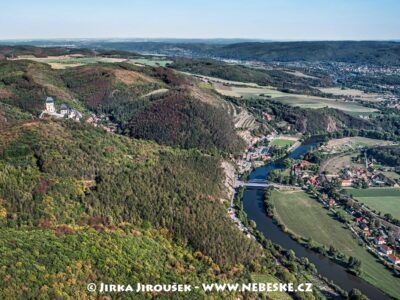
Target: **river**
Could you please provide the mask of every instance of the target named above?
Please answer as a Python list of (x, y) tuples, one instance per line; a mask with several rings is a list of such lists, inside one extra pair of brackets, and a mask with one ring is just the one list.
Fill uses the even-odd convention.
[[(321, 275), (332, 281), (343, 289), (349, 291), (354, 288), (358, 289), (371, 299), (392, 299), (387, 295), (382, 292), (382, 291), (363, 280), (347, 272), (345, 268), (335, 263), (326, 257), (311, 251), (292, 239), (288, 234), (284, 233), (266, 213), (263, 200), (264, 196), (263, 190), (258, 188), (247, 188), (244, 193), (244, 209), (249, 219), (255, 221), (257, 225), (257, 229), (264, 234), (266, 238), (286, 249), (292, 249), (298, 257), (306, 257), (314, 264)], [(275, 169), (283, 169), (284, 165), (278, 162), (274, 162), (265, 166), (260, 167), (254, 170), (249, 176), (249, 180), (263, 180), (268, 179), (268, 174)], [(302, 145), (295, 149), (289, 156), (289, 158), (298, 159), (316, 144), (308, 144)]]

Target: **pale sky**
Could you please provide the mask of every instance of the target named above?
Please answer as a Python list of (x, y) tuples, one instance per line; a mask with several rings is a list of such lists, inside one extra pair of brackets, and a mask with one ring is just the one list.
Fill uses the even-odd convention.
[(132, 38), (136, 37), (151, 38), (250, 38), (293, 40), (365, 40), (400, 39), (400, 0), (129, 0), (70, 0), (66, 1), (52, 0), (11, 0), (0, 4), (0, 39), (37, 39), (60, 38)]

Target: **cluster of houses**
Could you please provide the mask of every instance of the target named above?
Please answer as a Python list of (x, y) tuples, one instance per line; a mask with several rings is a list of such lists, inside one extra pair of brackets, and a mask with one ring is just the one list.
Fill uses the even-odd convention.
[(49, 116), (57, 118), (65, 118), (72, 119), (79, 122), (82, 117), (82, 114), (78, 111), (74, 109), (70, 108), (65, 104), (61, 104), (59, 108), (60, 109), (57, 109), (53, 98), (51, 97), (47, 97), (45, 103), (45, 108), (40, 115), (40, 118), (45, 118), (43, 117)]
[(270, 114), (266, 112), (262, 112), (262, 114), (265, 120), (268, 122), (272, 121), (273, 118), (271, 114), (270, 116)]
[(262, 146), (258, 147), (252, 148), (246, 151), (242, 156), (242, 158), (248, 161), (252, 161), (257, 160), (267, 161), (271, 159), (272, 149), (271, 147), (267, 146)]
[(320, 183), (319, 176), (313, 174), (311, 173), (314, 173), (309, 170), (309, 166), (311, 166), (310, 162), (306, 160), (303, 160), (297, 164), (293, 167), (294, 175), (303, 179), (306, 185), (311, 185), (315, 187), (321, 186), (320, 185)]
[(258, 166), (263, 164), (271, 159), (273, 149), (268, 146), (255, 146), (258, 142), (262, 142), (266, 140), (269, 140), (268, 137), (263, 137), (261, 138), (256, 138), (252, 140), (250, 145), (248, 146), (246, 150), (242, 155), (237, 161), (237, 164), (239, 168), (239, 174), (242, 174), (250, 170), (254, 166)]
[(97, 115), (93, 113), (92, 112), (88, 118), (87, 117), (86, 123), (90, 124), (95, 127), (99, 127), (103, 129), (105, 131), (109, 133), (114, 133), (116, 130), (117, 126), (110, 121), (108, 117), (103, 114), (104, 115), (97, 116)]
[(372, 168), (347, 168), (344, 169), (340, 178), (338, 179), (342, 186), (343, 187), (349, 187), (354, 186), (358, 184), (365, 184), (368, 186), (388, 186), (399, 187), (399, 184), (394, 180), (386, 176), (381, 172)]
[(362, 216), (355, 219), (356, 223), (357, 223), (360, 230), (365, 239), (371, 246), (375, 248), (379, 255), (383, 256), (386, 260), (395, 265), (400, 265), (400, 257), (396, 256), (393, 248), (387, 245), (388, 241), (388, 237), (387, 233), (384, 228), (376, 229), (371, 230), (370, 226), (370, 222), (368, 218)]

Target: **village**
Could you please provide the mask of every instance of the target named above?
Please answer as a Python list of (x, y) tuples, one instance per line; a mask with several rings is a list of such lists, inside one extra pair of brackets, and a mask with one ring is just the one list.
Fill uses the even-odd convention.
[[(278, 146), (274, 140), (281, 139), (281, 136), (271, 135), (258, 138), (237, 160), (239, 179), (246, 180), (249, 173), (255, 168), (274, 161), (283, 159), (286, 169), (272, 171), (269, 176), (269, 183), (273, 182), (285, 186), (303, 190), (312, 195), (327, 209), (331, 211), (337, 220), (345, 224), (350, 231), (358, 238), (360, 243), (383, 264), (396, 273), (400, 273), (400, 228), (396, 221), (383, 216), (354, 199), (347, 193), (342, 191), (349, 188), (364, 189), (377, 187), (395, 188), (399, 186), (399, 182), (386, 176), (383, 171), (388, 171), (380, 166), (374, 164), (374, 160), (369, 160), (359, 156), (357, 163), (363, 163), (364, 167), (360, 166), (342, 168), (335, 176), (330, 176), (320, 171), (320, 165), (304, 159), (292, 160), (283, 158), (293, 149), (290, 145)], [(238, 227), (249, 237), (254, 238), (238, 217), (238, 211), (232, 200), (228, 213)], [(330, 194), (329, 189), (333, 186), (338, 192)], [(324, 145), (318, 150), (323, 150)]]
[(354, 233), (364, 242), (364, 246), (379, 259), (384, 264), (396, 268), (398, 273), (400, 270), (400, 250), (400, 227), (391, 223), (372, 212), (349, 197), (344, 195), (337, 197), (330, 197), (325, 193), (320, 193), (311, 187), (310, 193), (314, 194), (319, 201), (323, 204), (325, 208), (331, 210), (338, 218), (342, 222), (347, 224), (350, 230)]

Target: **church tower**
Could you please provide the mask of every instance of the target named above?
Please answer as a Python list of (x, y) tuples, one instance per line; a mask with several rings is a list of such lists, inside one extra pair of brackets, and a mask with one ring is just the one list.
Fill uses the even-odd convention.
[(47, 97), (46, 102), (46, 111), (54, 113), (56, 112), (54, 103), (54, 99), (51, 97)]

